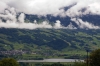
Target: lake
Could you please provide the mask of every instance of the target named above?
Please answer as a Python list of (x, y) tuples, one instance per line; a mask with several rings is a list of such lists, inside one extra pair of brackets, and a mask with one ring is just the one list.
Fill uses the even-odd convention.
[(84, 60), (74, 59), (46, 59), (42, 60), (18, 60), (18, 62), (77, 62), (75, 61), (80, 62), (78, 61), (84, 62)]

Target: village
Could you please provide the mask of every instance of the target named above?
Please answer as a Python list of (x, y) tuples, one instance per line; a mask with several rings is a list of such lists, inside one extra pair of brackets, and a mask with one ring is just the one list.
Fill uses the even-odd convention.
[(0, 51), (0, 55), (20, 55), (30, 53), (29, 51), (16, 50), (9, 50), (7, 51)]

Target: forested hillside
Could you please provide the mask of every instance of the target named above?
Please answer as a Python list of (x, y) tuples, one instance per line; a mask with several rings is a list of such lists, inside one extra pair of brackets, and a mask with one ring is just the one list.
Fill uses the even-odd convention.
[(100, 30), (74, 30), (58, 29), (37, 29), (33, 30), (17, 29), (9, 29), (1, 28), (0, 31), (0, 46), (1, 46), (0, 50), (12, 50), (16, 49), (31, 50), (35, 48), (34, 45), (36, 45), (40, 47), (45, 46), (49, 47), (50, 49), (57, 50), (62, 50), (66, 48), (67, 48), (71, 49), (69, 48), (84, 50), (87, 48), (90, 49), (95, 49), (99, 48), (100, 36)]

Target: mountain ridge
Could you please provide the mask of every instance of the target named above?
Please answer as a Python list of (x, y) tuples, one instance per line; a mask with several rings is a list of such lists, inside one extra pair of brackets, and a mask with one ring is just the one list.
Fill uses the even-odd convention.
[[(85, 49), (84, 43), (85, 44), (88, 46), (88, 45), (87, 41), (88, 42), (89, 40), (89, 44), (91, 43), (91, 44), (95, 46), (100, 44), (98, 44), (99, 40), (99, 30), (74, 30), (58, 29), (53, 30), (55, 29), (40, 29), (32, 30), (16, 29), (7, 29), (3, 28), (1, 29), (0, 30), (0, 36), (1, 40), (0, 41), (3, 46), (4, 43), (4, 45), (8, 44), (9, 45), (10, 43), (14, 45), (11, 46), (15, 45), (12, 43), (27, 44), (25, 45), (29, 44), (33, 44), (34, 46), (34, 44), (39, 46), (46, 45), (49, 47), (50, 47), (55, 50), (61, 50), (68, 47), (68, 46), (74, 48), (75, 46), (77, 50), (78, 48), (79, 50), (78, 46), (80, 47), (83, 45), (84, 46), (83, 49)], [(91, 47), (90, 46), (91, 46), (90, 44), (89, 46), (89, 47), (92, 48), (93, 46)], [(77, 46), (77, 42), (79, 45)], [(58, 48), (61, 47), (63, 48)], [(74, 43), (75, 41), (76, 43)]]

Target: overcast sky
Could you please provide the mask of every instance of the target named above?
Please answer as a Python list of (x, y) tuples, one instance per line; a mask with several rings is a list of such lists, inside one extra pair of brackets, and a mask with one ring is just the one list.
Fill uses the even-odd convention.
[[(58, 15), (62, 17), (64, 17), (68, 16), (72, 18), (71, 20), (76, 21), (74, 22), (78, 24), (77, 22), (82, 23), (80, 24), (85, 25), (84, 28), (85, 26), (88, 27), (87, 25), (89, 25), (94, 28), (99, 28), (99, 26), (94, 26), (94, 25), (87, 22), (83, 22), (81, 19), (77, 19), (75, 20), (75, 17), (78, 16), (89, 14), (93, 14), (100, 15), (100, 0), (0, 0), (0, 7), (1, 5), (0, 10), (0, 17), (2, 17), (2, 18), (1, 20), (0, 18), (1, 23), (3, 22), (2, 19), (5, 19), (7, 20), (7, 23), (5, 24), (10, 23), (8, 24), (17, 22), (17, 26), (19, 21), (21, 23), (20, 26), (24, 25), (22, 23), (26, 24), (24, 22), (24, 16), (25, 18), (24, 14), (31, 14), (36, 15), (47, 16), (45, 15), (50, 14), (54, 16), (58, 16)], [(60, 20), (56, 21), (58, 23), (54, 23), (57, 25), (54, 26), (52, 27), (59, 26), (61, 29), (62, 27), (61, 25), (59, 21)], [(16, 19), (16, 14), (20, 12), (21, 13), (23, 13), (18, 17), (20, 18)], [(68, 10), (66, 10), (63, 8), (68, 7), (71, 6)], [(48, 24), (48, 22), (46, 22), (46, 25), (50, 26), (48, 27), (51, 28), (51, 25)], [(4, 24), (0, 26), (1, 27), (3, 27)], [(58, 25), (56, 24), (60, 24), (58, 26), (56, 26)], [(10, 25), (10, 27), (14, 27), (12, 26)], [(82, 26), (79, 28), (83, 28)], [(24, 28), (26, 28), (25, 25)], [(86, 24), (83, 24), (84, 23)]]

